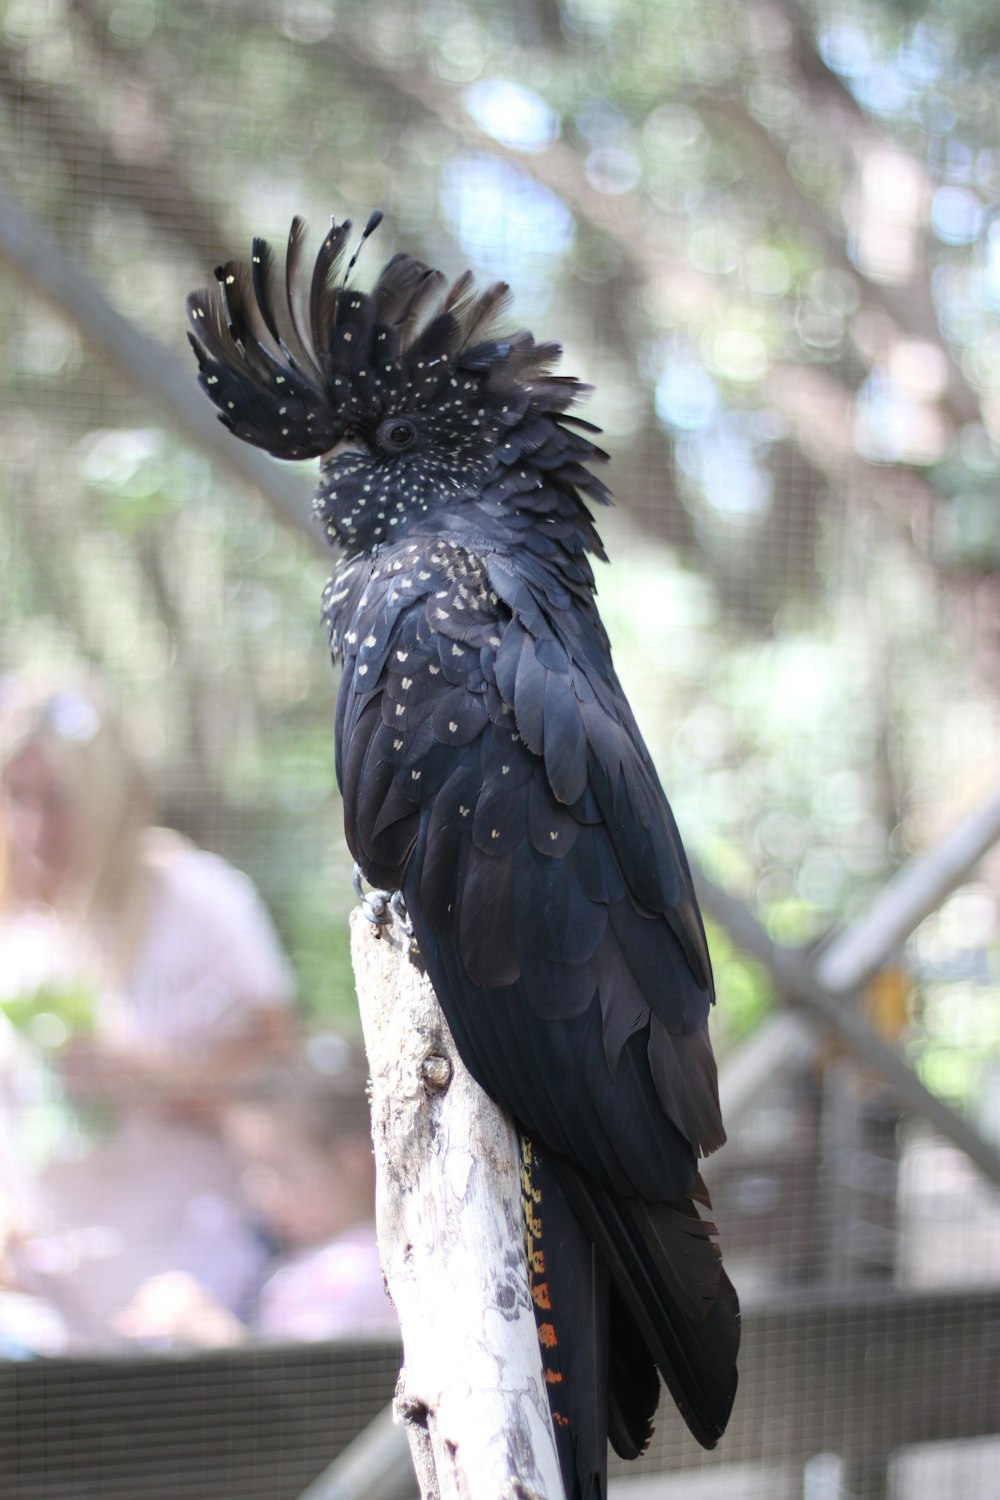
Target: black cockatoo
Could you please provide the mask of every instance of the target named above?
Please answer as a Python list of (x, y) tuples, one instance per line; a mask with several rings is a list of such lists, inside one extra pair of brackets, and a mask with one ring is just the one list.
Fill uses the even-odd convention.
[(315, 510), (342, 555), (323, 597), (333, 655), (344, 663), (336, 716), (336, 760), (349, 846), (369, 883), (403, 895), (419, 952), (466, 1066), (521, 1130), (527, 1213), (529, 1278), (567, 1495), (600, 1496), (605, 1490), (607, 1443), (632, 1458), (648, 1443), (662, 1376), (695, 1438), (712, 1447), (724, 1430), (735, 1394), (740, 1313), (722, 1264), (696, 1160), (724, 1142), (707, 1020), (714, 993), (705, 936), (678, 830), (612, 663), (588, 556), (605, 557), (586, 501), (605, 503), (609, 492), (588, 466), (607, 457), (592, 441), (597, 429), (568, 412), (587, 387), (553, 371), (560, 346), (496, 328), (510, 293), (502, 282), (477, 293), (470, 272), (453, 282), (404, 253), (391, 258), (368, 293), (350, 284), (357, 253), (342, 271), (351, 224), (332, 225), (310, 275), (303, 263), (304, 224), (293, 222), (282, 287), (269, 245), (255, 239), (250, 262), (219, 267), (216, 286), (188, 299), (201, 383), (232, 433), (282, 459), (322, 458)]

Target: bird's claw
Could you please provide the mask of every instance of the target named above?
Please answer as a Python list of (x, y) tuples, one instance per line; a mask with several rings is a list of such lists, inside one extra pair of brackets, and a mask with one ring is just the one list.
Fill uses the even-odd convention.
[(414, 933), (413, 926), (401, 891), (398, 890), (392, 893), (389, 903), (392, 913), (399, 922), (405, 936), (412, 940)]
[(391, 904), (393, 897), (389, 892), (377, 889), (365, 892), (363, 884), (363, 876), (359, 865), (355, 863), (352, 876), (352, 885), (366, 918), (374, 925), (380, 928), (391, 922), (393, 914)]
[(405, 937), (409, 939), (413, 939), (413, 929), (401, 891), (390, 892), (378, 889), (364, 890), (362, 873), (359, 865), (355, 864), (352, 878), (353, 888), (361, 904), (362, 910), (367, 920), (379, 929), (391, 924), (393, 918), (399, 921)]

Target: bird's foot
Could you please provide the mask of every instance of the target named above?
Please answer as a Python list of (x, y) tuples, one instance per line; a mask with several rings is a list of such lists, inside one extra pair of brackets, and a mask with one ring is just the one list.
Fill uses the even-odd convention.
[(399, 923), (406, 938), (412, 941), (414, 937), (414, 929), (401, 891), (394, 891), (390, 898), (390, 906), (393, 914)]
[(401, 891), (391, 892), (374, 888), (366, 892), (363, 887), (363, 877), (360, 867), (356, 862), (353, 873), (353, 886), (365, 916), (378, 930), (377, 935), (395, 919), (399, 922), (405, 937), (413, 941), (413, 929)]

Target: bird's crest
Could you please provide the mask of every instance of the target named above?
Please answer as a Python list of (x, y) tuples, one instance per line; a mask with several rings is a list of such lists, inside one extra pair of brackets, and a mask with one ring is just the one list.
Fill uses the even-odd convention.
[(283, 278), (278, 276), (273, 249), (264, 239), (253, 240), (251, 262), (230, 261), (216, 270), (216, 286), (192, 293), (188, 300), (192, 345), (199, 360), (201, 385), (217, 407), (223, 423), (240, 438), (285, 460), (315, 457), (327, 452), (354, 430), (372, 429), (399, 412), (427, 410), (445, 399), (478, 410), (500, 429), (511, 428), (535, 416), (560, 416), (588, 388), (575, 379), (552, 373), (561, 351), (556, 343), (537, 343), (527, 330), (498, 335), (495, 324), (509, 304), (509, 286), (499, 281), (478, 291), (468, 270), (449, 286), (442, 273), (405, 254), (397, 254), (385, 264), (369, 293), (349, 284), (363, 244), (382, 219), (374, 213), (340, 276), (352, 223), (331, 224), (310, 274), (304, 262), (305, 223), (295, 217), (288, 240)]

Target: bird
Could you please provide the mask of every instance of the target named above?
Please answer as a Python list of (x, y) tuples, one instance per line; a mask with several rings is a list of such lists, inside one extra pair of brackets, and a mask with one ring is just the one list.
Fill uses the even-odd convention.
[(616, 671), (597, 605), (593, 559), (607, 561), (591, 508), (610, 502), (597, 428), (573, 410), (591, 388), (557, 369), (562, 346), (510, 325), (510, 287), (500, 280), (480, 288), (470, 270), (451, 280), (413, 255), (393, 254), (366, 291), (351, 280), (363, 246), (383, 218), (374, 212), (349, 257), (352, 223), (334, 219), (309, 269), (304, 219), (293, 219), (281, 274), (272, 245), (256, 237), (249, 261), (230, 260), (187, 303), (199, 382), (233, 435), (283, 460), (321, 459), (313, 510), (339, 557), (322, 599), (332, 655), (342, 668), (335, 718), (335, 761), (348, 845), (365, 880), (404, 906), (418, 962), (430, 979), (463, 1063), (519, 1131), (528, 1278), (564, 1487), (570, 1500), (597, 1500), (606, 1493), (608, 1440), (622, 1458), (636, 1458), (648, 1447), (663, 1380), (695, 1440), (713, 1448), (724, 1431), (735, 1399), (740, 1328), (739, 1299), (725, 1271), (699, 1161), (725, 1142), (707, 1017), (715, 996), (706, 936), (679, 831)]

